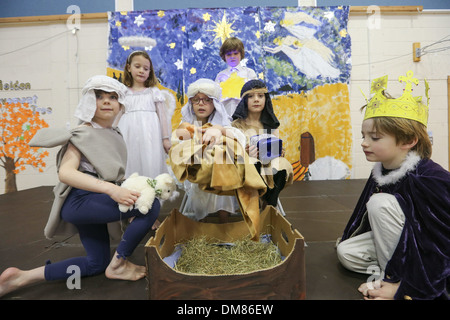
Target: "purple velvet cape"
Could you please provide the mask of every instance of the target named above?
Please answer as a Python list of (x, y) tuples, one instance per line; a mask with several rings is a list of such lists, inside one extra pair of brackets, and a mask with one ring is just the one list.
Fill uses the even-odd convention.
[[(394, 195), (398, 201), (405, 215), (405, 224), (398, 244), (386, 267), (384, 281), (391, 282), (401, 282), (394, 299), (403, 299), (407, 296), (413, 299), (448, 299), (448, 294), (450, 282), (450, 173), (438, 164), (428, 159), (421, 159), (414, 170), (407, 172), (397, 183), (378, 186), (372, 173), (368, 180), (351, 217), (344, 231), (342, 240), (348, 239), (358, 227), (366, 210), (366, 204), (373, 193), (378, 192), (385, 192)], [(360, 233), (370, 231), (369, 226)]]

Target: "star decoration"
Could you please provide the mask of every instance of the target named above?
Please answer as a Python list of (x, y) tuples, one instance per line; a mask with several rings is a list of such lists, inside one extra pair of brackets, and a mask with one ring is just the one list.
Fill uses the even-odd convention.
[(342, 29), (339, 33), (341, 37), (345, 38), (347, 35), (348, 34), (346, 30), (344, 29)]
[(371, 93), (378, 93), (386, 89), (388, 80), (388, 76), (386, 75), (384, 76), (373, 80), (371, 86)]
[(139, 15), (139, 16), (135, 18), (134, 25), (135, 23), (138, 27), (141, 26), (144, 22), (145, 20), (146, 19), (141, 16), (143, 15)]
[(192, 74), (195, 74), (196, 72), (196, 68), (192, 67), (190, 70), (191, 75)]
[(210, 20), (211, 16), (209, 13), (205, 13), (204, 15), (203, 13), (203, 20), (206, 22)]
[(201, 39), (202, 38), (200, 38), (196, 40), (193, 46), (196, 50), (202, 50), (204, 46), (204, 44)]
[(177, 60), (174, 64), (176, 65), (177, 69), (178, 70), (182, 70), (183, 68), (183, 61), (179, 59), (177, 59)]
[(173, 43), (168, 44), (169, 48), (174, 49), (176, 45), (176, 43), (171, 42)]
[(271, 22), (273, 21), (269, 21), (265, 23), (264, 31), (270, 32), (274, 32), (275, 30), (275, 23)]
[(224, 12), (224, 14), (221, 21), (219, 22), (214, 22), (216, 27), (212, 30), (206, 30), (208, 31), (212, 31), (216, 33), (214, 40), (219, 39), (221, 39), (222, 43), (228, 38), (232, 35), (231, 34), (235, 32), (236, 31), (232, 30), (232, 24), (234, 23), (228, 23), (226, 19), (226, 15)]
[(165, 16), (165, 14), (163, 10), (159, 10), (157, 14), (159, 18), (160, 16), (161, 18)]

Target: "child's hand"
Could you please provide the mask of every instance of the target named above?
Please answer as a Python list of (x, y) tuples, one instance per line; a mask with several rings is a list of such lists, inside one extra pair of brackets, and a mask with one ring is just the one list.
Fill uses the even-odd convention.
[(171, 147), (171, 143), (169, 139), (165, 138), (167, 139), (163, 139), (163, 146), (166, 153), (167, 154), (168, 154)]
[(133, 205), (140, 195), (140, 193), (138, 192), (129, 190), (125, 188), (123, 188), (119, 186), (115, 186), (112, 191), (110, 195), (111, 198), (118, 203), (121, 204), (129, 206)]
[(363, 295), (365, 300), (393, 300), (396, 293), (400, 285), (400, 282), (396, 283), (391, 283), (379, 280), (372, 283), (363, 283), (358, 289)]
[(247, 145), (246, 148), (246, 150), (250, 157), (258, 158), (258, 148), (254, 145)]
[(209, 144), (213, 145), (219, 143), (220, 138), (222, 135), (222, 133), (220, 129), (213, 127), (212, 127), (205, 129), (206, 128), (201, 128), (202, 136), (202, 143), (205, 144), (209, 145)]

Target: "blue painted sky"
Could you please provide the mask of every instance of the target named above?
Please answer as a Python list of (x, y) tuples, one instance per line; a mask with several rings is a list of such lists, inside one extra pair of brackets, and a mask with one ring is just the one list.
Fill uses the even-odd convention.
[(348, 82), (351, 69), (351, 37), (346, 33), (349, 7), (238, 7), (236, 8), (153, 10), (122, 13), (112, 12), (109, 19), (109, 48), (108, 65), (113, 68), (122, 70), (128, 55), (134, 50), (145, 49), (141, 46), (125, 47), (118, 43), (120, 38), (137, 36), (151, 38), (156, 41), (156, 47), (146, 49), (150, 55), (157, 75), (162, 85), (179, 93), (197, 78), (215, 78), (216, 74), (227, 67), (218, 54), (225, 36), (236, 36), (244, 42), (246, 54), (245, 64), (264, 79), (270, 91), (277, 93), (307, 90), (326, 83)]

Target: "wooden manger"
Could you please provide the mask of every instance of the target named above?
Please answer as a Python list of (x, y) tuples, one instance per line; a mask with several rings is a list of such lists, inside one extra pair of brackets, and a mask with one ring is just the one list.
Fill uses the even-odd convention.
[(237, 300), (274, 299), (281, 300), (304, 299), (306, 292), (305, 267), (305, 246), (303, 237), (273, 206), (268, 206), (261, 214), (261, 228), (260, 233), (271, 234), (272, 242), (277, 245), (284, 259), (281, 263), (273, 267), (248, 273), (228, 275), (212, 275), (190, 274), (177, 271), (162, 260), (173, 253), (177, 244), (196, 237), (204, 237), (225, 242), (232, 242), (249, 234), (249, 229), (244, 221), (220, 224), (196, 222), (182, 215), (178, 210), (174, 209), (157, 230), (154, 237), (150, 238), (145, 247), (148, 287), (148, 298), (154, 300), (180, 299), (191, 300), (198, 299)]

